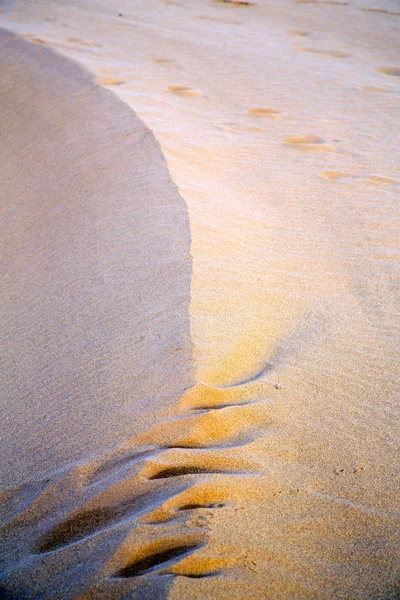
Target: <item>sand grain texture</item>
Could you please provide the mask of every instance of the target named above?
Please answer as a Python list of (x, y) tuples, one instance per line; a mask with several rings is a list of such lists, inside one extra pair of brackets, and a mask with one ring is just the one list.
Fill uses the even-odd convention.
[(3, 76), (1, 100), (2, 111), (2, 295), (3, 367), (1, 419), (5, 426), (2, 437), (2, 481), (23, 481), (28, 477), (43, 476), (66, 463), (116, 446), (141, 430), (139, 407), (143, 418), (179, 394), (193, 382), (188, 310), (191, 270), (190, 235), (186, 208), (170, 178), (159, 147), (151, 133), (126, 105), (95, 84), (81, 68), (47, 50), (2, 32), (1, 56)]
[[(14, 458), (3, 466), (10, 486), (3, 489), (3, 588), (33, 598), (72, 598), (269, 599), (393, 600), (399, 596), (399, 298), (399, 172), (397, 159), (399, 132), (399, 21), (396, 1), (278, 1), (250, 3), (170, 0), (112, 4), (105, 0), (34, 3), (10, 0), (2, 13), (4, 26), (31, 39), (1, 60), (25, 111), (44, 109), (42, 120), (18, 118), (4, 149), (25, 168), (9, 171), (9, 212), (15, 215), (13, 241), (20, 234), (22, 253), (9, 241), (8, 290), (17, 291), (7, 305), (5, 325), (18, 377), (7, 382), (8, 397), (30, 398), (31, 415), (2, 403), (8, 422), (3, 448)], [(76, 60), (124, 102), (92, 83), (73, 64), (62, 62), (60, 85), (48, 45)], [(190, 273), (188, 220), (183, 203), (171, 182), (151, 133), (129, 112), (128, 104), (157, 137), (189, 214), (193, 269)], [(89, 411), (69, 420), (57, 414), (68, 389)], [(19, 439), (34, 440), (49, 413), (51, 436), (41, 435), (37, 460)], [(108, 273), (102, 288), (108, 301), (88, 284), (92, 270)], [(82, 321), (73, 329), (56, 329), (54, 316), (63, 313)], [(22, 275), (37, 251), (45, 260), (35, 263), (38, 284)], [(125, 138), (124, 123), (134, 123), (140, 133)], [(53, 433), (69, 422), (68, 443)], [(123, 199), (123, 219), (115, 209), (115, 194)], [(27, 310), (34, 290), (41, 307)], [(30, 364), (32, 346), (44, 364)], [(63, 69), (68, 70), (68, 93), (63, 93)], [(63, 198), (76, 198), (65, 214)], [(69, 347), (76, 359), (66, 363)], [(110, 281), (119, 280), (116, 296)]]

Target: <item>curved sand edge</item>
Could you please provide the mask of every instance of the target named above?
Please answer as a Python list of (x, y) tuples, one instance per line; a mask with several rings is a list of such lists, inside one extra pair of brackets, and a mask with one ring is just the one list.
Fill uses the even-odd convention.
[(83, 69), (49, 49), (24, 41), (10, 32), (0, 32), (2, 80), (0, 103), (2, 114), (2, 204), (1, 237), (3, 245), (2, 277), (2, 351), (5, 358), (1, 388), (0, 418), (3, 422), (1, 479), (4, 485), (38, 479), (71, 462), (116, 448), (151, 424), (154, 412), (168, 410), (171, 401), (193, 383), (193, 374), (188, 312), (191, 274), (190, 231), (186, 206), (171, 179), (158, 143), (134, 112), (110, 92), (95, 84)]
[[(87, 461), (35, 487), (21, 487), (17, 494), (21, 501), (5, 530), (10, 546), (9, 561), (20, 551), (25, 561), (3, 580), (22, 595), (22, 588), (42, 597), (116, 598), (122, 596), (136, 598), (172, 597), (177, 598), (320, 598), (393, 597), (396, 554), (395, 535), (396, 515), (358, 492), (374, 480), (374, 472), (354, 453), (337, 473), (328, 467), (339, 459), (316, 461), (314, 455), (305, 463), (310, 443), (303, 448), (285, 429), (283, 409), (291, 410), (294, 422), (302, 416), (284, 387), (280, 392), (258, 379), (219, 389), (200, 384), (184, 395), (176, 413), (157, 418), (158, 424), (146, 428), (124, 448), (101, 460)], [(325, 447), (316, 443), (315, 453), (323, 454)]]

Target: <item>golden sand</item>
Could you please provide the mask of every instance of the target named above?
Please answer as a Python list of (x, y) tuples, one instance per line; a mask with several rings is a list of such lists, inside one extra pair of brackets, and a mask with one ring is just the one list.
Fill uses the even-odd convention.
[[(1, 404), (2, 432), (2, 590), (12, 598), (147, 599), (394, 599), (399, 595), (399, 369), (399, 208), (400, 174), (398, 166), (400, 69), (398, 46), (400, 22), (395, 0), (214, 2), (174, 0), (111, 3), (106, 0), (34, 3), (10, 0), (1, 13), (3, 26), (27, 38), (1, 35), (4, 199), (3, 354), (7, 359)], [(81, 64), (87, 71), (53, 53), (50, 47)]]

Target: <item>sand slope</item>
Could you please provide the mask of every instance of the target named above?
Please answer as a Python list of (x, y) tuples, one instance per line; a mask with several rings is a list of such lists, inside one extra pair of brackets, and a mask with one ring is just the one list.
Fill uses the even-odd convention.
[(79, 67), (39, 46), (20, 41), (11, 34), (2, 32), (1, 58), (2, 76), (1, 102), (2, 114), (2, 221), (2, 347), (3, 357), (0, 418), (3, 424), (1, 477), (4, 483), (24, 482), (27, 477), (42, 477), (61, 465), (118, 446), (151, 422), (150, 415), (193, 383), (188, 313), (191, 274), (190, 235), (186, 208), (169, 176), (166, 165), (154, 137), (127, 106), (94, 83)]
[[(188, 206), (193, 252), (190, 323), (197, 369), (194, 385), (183, 382), (191, 359), (186, 353), (174, 389), (180, 403), (169, 402), (171, 396), (154, 394), (154, 413), (142, 420), (142, 408), (137, 408), (138, 429), (115, 450), (66, 468), (46, 481), (32, 478), (33, 486), (5, 492), (6, 558), (9, 567), (2, 584), (37, 597), (106, 598), (287, 598), (391, 599), (398, 598), (399, 530), (398, 473), (399, 321), (399, 173), (397, 160), (399, 109), (398, 45), (400, 21), (396, 1), (293, 1), (238, 3), (170, 0), (114, 4), (101, 0), (94, 2), (7, 3), (2, 15), (5, 26), (25, 35), (40, 48), (50, 45), (85, 65), (98, 79), (134, 109), (159, 139), (173, 178)], [(172, 247), (179, 251), (181, 236), (170, 228)], [(155, 372), (173, 377), (168, 362)], [(111, 379), (111, 390), (118, 389), (120, 374)], [(149, 371), (145, 366), (137, 381), (145, 381)], [(153, 337), (148, 344), (156, 350), (160, 347)]]

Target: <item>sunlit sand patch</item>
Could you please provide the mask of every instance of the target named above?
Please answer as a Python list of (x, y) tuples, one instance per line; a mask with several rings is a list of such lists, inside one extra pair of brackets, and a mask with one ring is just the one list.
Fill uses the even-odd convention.
[(42, 44), (45, 45), (50, 43), (41, 38), (37, 37), (32, 34), (25, 34), (25, 37), (32, 42), (39, 44)]
[(240, 25), (241, 23), (240, 21), (229, 19), (221, 18), (213, 16), (205, 15), (194, 15), (194, 19), (200, 20), (208, 22), (212, 22), (224, 24), (235, 25)]
[(368, 86), (362, 86), (361, 90), (371, 93), (392, 93), (395, 91), (394, 90), (390, 88), (386, 88), (378, 86), (370, 85), (366, 85)]
[(321, 173), (321, 177), (325, 179), (334, 180), (334, 181), (341, 180), (347, 180), (349, 181), (354, 180), (354, 177), (346, 173), (338, 171), (326, 171)]
[[(152, 481), (180, 477), (184, 477), (193, 475), (214, 474), (228, 474), (257, 472), (255, 462), (247, 459), (234, 458), (226, 451), (212, 449), (199, 452), (193, 452), (192, 449), (170, 447), (170, 448), (159, 454), (152, 459), (148, 459), (140, 473), (144, 477)], [(211, 481), (209, 477), (207, 481)]]
[(251, 132), (258, 133), (267, 131), (266, 127), (250, 125), (248, 123), (236, 122), (218, 125), (215, 128), (227, 134), (233, 134), (238, 135), (238, 134)]
[(346, 6), (350, 3), (346, 1), (328, 0), (296, 0), (297, 5), (298, 4), (306, 4), (327, 5), (342, 6)]
[(249, 115), (256, 117), (269, 118), (275, 118), (279, 116), (280, 116), (280, 112), (276, 110), (267, 108), (252, 108), (248, 110)]
[(179, 96), (186, 97), (205, 97), (205, 95), (201, 92), (197, 91), (185, 86), (179, 86), (171, 85), (173, 86), (168, 86), (168, 90), (173, 93)]
[(103, 75), (96, 77), (96, 81), (101, 85), (106, 86), (113, 86), (122, 85), (125, 81), (125, 79), (121, 77), (117, 76), (108, 76)]
[(369, 185), (377, 185), (375, 186), (386, 185), (391, 186), (400, 183), (396, 180), (391, 178), (377, 175), (356, 175), (348, 173), (337, 171), (326, 171), (321, 173), (321, 177), (333, 181), (338, 181), (346, 183), (350, 183), (361, 182), (365, 183)]
[(71, 37), (70, 37), (66, 39), (66, 41), (71, 43), (83, 46), (92, 47), (101, 47), (100, 45), (95, 43), (96, 42), (88, 42), (79, 38)]
[(305, 48), (302, 50), (312, 53), (326, 55), (331, 56), (337, 58), (347, 58), (351, 55), (347, 52), (338, 50), (327, 50), (316, 48)]
[(376, 71), (383, 74), (396, 77), (400, 77), (400, 67), (386, 66), (379, 66), (381, 67), (376, 67)]
[(250, 442), (263, 434), (266, 425), (271, 420), (267, 408), (261, 404), (244, 404), (235, 406), (228, 406), (218, 410), (213, 410), (161, 424), (150, 429), (145, 433), (136, 438), (135, 443), (139, 445), (145, 445), (162, 444), (166, 447), (185, 448), (228, 447), (239, 446)]
[(311, 32), (304, 30), (292, 30), (288, 33), (290, 33), (293, 35), (295, 35), (301, 37), (308, 37), (312, 35)]
[(261, 394), (271, 393), (272, 386), (266, 383), (261, 380), (263, 372), (259, 376), (254, 377), (248, 382), (238, 385), (223, 387), (210, 386), (204, 383), (200, 383), (185, 393), (181, 399), (181, 406), (186, 409), (196, 410), (210, 410), (221, 409), (230, 406), (239, 406), (249, 404)]
[(284, 142), (286, 145), (291, 146), (300, 150), (310, 152), (336, 152), (336, 146), (327, 145), (325, 140), (319, 136), (306, 134), (304, 135), (300, 135), (294, 136), (290, 138), (285, 139)]
[(204, 478), (195, 482), (188, 488), (174, 495), (158, 506), (147, 514), (140, 518), (140, 522), (145, 523), (154, 523), (167, 521), (175, 517), (178, 511), (197, 511), (200, 509), (218, 509), (223, 508), (234, 499), (236, 498), (235, 489), (232, 490), (226, 483), (226, 476), (219, 478)]
[(365, 178), (366, 182), (372, 185), (394, 185), (398, 183), (399, 183), (398, 180), (382, 176), (376, 175), (371, 175)]
[(387, 10), (388, 9), (375, 8), (371, 7), (369, 8), (365, 8), (361, 9), (365, 12), (378, 13), (379, 13), (392, 16), (400, 16), (400, 12)]
[(118, 550), (115, 560), (122, 563), (119, 569), (115, 572), (114, 577), (129, 578), (157, 571), (170, 567), (189, 554), (203, 546), (206, 542), (205, 537), (201, 532), (191, 531), (174, 534), (172, 533), (164, 535), (139, 545), (138, 542), (127, 540), (123, 546)]
[(306, 145), (310, 144), (313, 145), (324, 144), (325, 140), (319, 136), (306, 134), (304, 135), (300, 135), (294, 136), (285, 140), (285, 143), (289, 144), (298, 145)]
[(246, 0), (212, 0), (212, 2), (217, 3), (222, 3), (234, 5), (245, 6), (255, 6), (258, 4), (257, 3)]
[(173, 71), (177, 69), (177, 65), (172, 59), (164, 58), (160, 58), (154, 58), (152, 61), (154, 64), (165, 69), (167, 69)]

